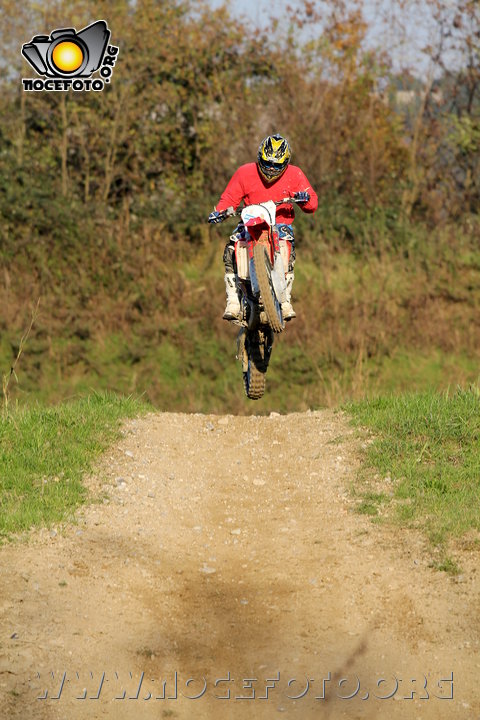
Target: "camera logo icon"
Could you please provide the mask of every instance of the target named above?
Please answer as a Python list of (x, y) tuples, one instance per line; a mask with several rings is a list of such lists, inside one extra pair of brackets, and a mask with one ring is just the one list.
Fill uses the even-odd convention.
[[(46, 77), (47, 81), (23, 79), (24, 90), (67, 90), (71, 87), (75, 90), (102, 90), (105, 82), (109, 82), (117, 58), (118, 48), (108, 44), (111, 34), (105, 21), (101, 20), (91, 24), (78, 32), (73, 28), (61, 28), (54, 30), (49, 35), (35, 35), (30, 42), (23, 45), (21, 53), (35, 71), (40, 75)], [(85, 80), (100, 69), (102, 80), (98, 79), (91, 81)], [(47, 79), (55, 79), (54, 83)]]

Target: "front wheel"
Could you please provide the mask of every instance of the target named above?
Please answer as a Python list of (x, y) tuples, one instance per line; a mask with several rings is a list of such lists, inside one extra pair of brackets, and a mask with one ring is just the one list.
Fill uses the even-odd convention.
[(281, 306), (276, 294), (271, 275), (272, 268), (268, 254), (267, 249), (263, 244), (257, 243), (254, 247), (254, 252), (253, 257), (258, 284), (266, 315), (270, 326), (275, 333), (282, 332), (285, 326), (282, 315)]

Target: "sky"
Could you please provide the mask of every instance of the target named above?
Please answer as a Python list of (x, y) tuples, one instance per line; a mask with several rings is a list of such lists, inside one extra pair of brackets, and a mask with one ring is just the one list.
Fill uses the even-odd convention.
[[(229, 0), (229, 4), (233, 15), (244, 15), (250, 18), (256, 23), (266, 21), (273, 10), (277, 13), (281, 13), (285, 9), (287, 5), (294, 6), (296, 0)], [(210, 5), (217, 7), (222, 4), (222, 0), (209, 0)]]
[[(406, 11), (400, 11), (397, 0), (364, 0), (364, 15), (371, 28), (368, 39), (370, 44), (388, 48), (392, 55), (396, 68), (410, 66), (420, 74), (427, 71), (427, 61), (420, 49), (432, 39), (432, 24), (427, 11), (422, 9), (422, 3), (417, 0), (411, 0)], [(273, 10), (277, 18), (284, 12), (287, 6), (295, 7), (299, 0), (228, 0), (232, 15), (245, 16), (253, 21), (255, 25), (268, 23), (268, 19)], [(398, 33), (392, 30), (379, 19), (378, 8), (383, 16), (388, 18), (393, 16), (404, 25), (406, 32), (406, 42), (400, 43)], [(222, 4), (222, 0), (208, 0), (212, 7), (217, 7)]]

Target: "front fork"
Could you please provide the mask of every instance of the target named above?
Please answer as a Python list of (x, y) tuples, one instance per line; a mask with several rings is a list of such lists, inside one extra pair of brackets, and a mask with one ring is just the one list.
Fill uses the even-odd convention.
[[(276, 231), (272, 233), (273, 237), (273, 262), (271, 272), (272, 283), (278, 300), (281, 304), (286, 301), (286, 286), (285, 271), (278, 241), (278, 234)], [(255, 240), (251, 239), (248, 246), (249, 258), (249, 271), (253, 294), (258, 297), (260, 293), (253, 257), (253, 248), (256, 243)], [(272, 262), (272, 246), (264, 244), (268, 251), (271, 264)]]

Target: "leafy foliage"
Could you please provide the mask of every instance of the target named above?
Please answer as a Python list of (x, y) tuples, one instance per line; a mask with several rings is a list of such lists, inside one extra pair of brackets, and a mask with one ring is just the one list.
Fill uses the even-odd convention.
[[(78, 368), (105, 381), (104, 347), (122, 334), (132, 342), (125, 355), (147, 377), (152, 357), (160, 343), (170, 366), (190, 359), (198, 328), (211, 336), (220, 334), (216, 318), (222, 290), (209, 271), (219, 274), (220, 232), (206, 228), (205, 219), (237, 165), (254, 159), (260, 138), (277, 129), (291, 140), (295, 163), (302, 167), (321, 197), (317, 215), (297, 217), (299, 252), (318, 266), (321, 279), (305, 265), (317, 284), (315, 297), (324, 309), (329, 345), (320, 342), (314, 353), (350, 368), (365, 354), (388, 353), (388, 344), (419, 342), (422, 308), (452, 302), (438, 329), (455, 319), (455, 333), (426, 330), (423, 337), (450, 353), (454, 344), (470, 354), (477, 333), (465, 330), (474, 311), (478, 266), (476, 246), (480, 186), (478, 4), (467, 1), (426, 0), (435, 36), (426, 51), (433, 69), (423, 78), (395, 66), (388, 48), (372, 49), (361, 0), (330, 0), (301, 3), (263, 30), (232, 17), (225, 5), (214, 10), (207, 3), (188, 0), (115, 0), (108, 2), (48, 0), (44, 2), (1, 0), (2, 22), (0, 29), (0, 289), (1, 356), (10, 357), (27, 315), (25, 306), (41, 295), (42, 321), (33, 331), (30, 387), (49, 373), (49, 363), (61, 356), (59, 376), (74, 375)], [(111, 84), (101, 93), (22, 92), (20, 78), (34, 73), (20, 55), (20, 47), (34, 35), (67, 26), (79, 28), (105, 16), (120, 51)], [(321, 285), (343, 281), (343, 265), (356, 268), (346, 288)], [(301, 344), (315, 333), (304, 329), (290, 333)], [(378, 258), (383, 286), (377, 287), (373, 266)], [(313, 374), (323, 372), (316, 361), (308, 365)], [(223, 338), (215, 351), (226, 359)], [(395, 267), (399, 288), (387, 275)], [(54, 397), (61, 382), (50, 377)], [(336, 267), (338, 252), (347, 255)], [(367, 258), (371, 265), (358, 275)]]

